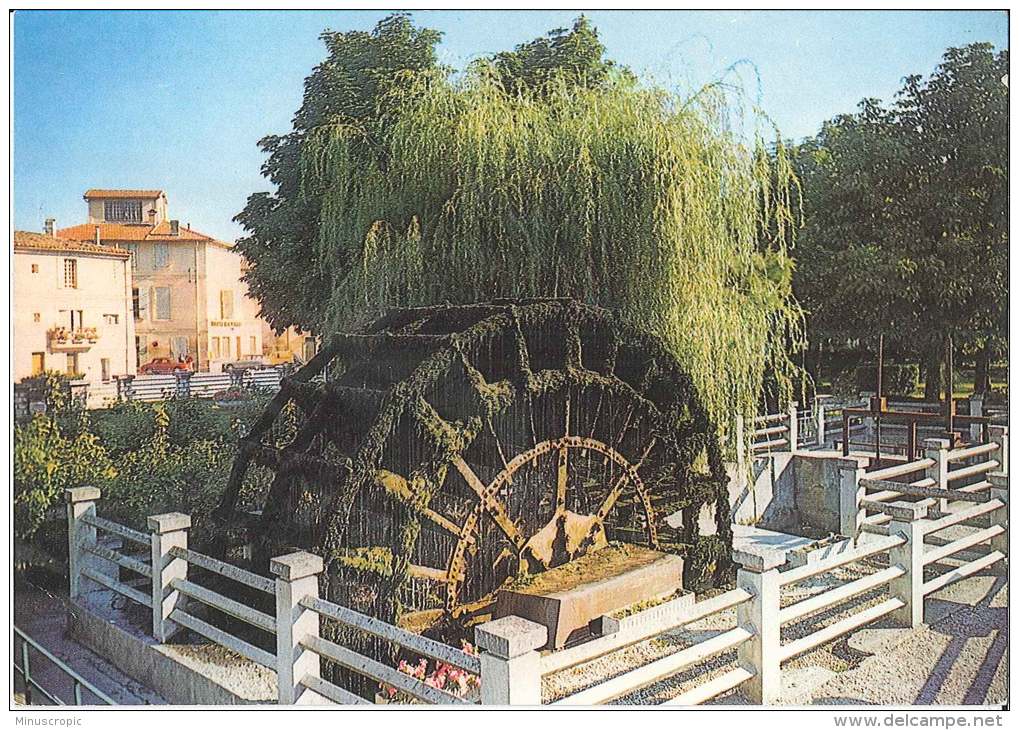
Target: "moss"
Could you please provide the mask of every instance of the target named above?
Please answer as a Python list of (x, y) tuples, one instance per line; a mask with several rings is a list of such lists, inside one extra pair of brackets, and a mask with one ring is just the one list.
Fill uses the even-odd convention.
[[(421, 515), (440, 494), (445, 515), (460, 520), (474, 507), (446, 483), (447, 468), (456, 458), (467, 457), (483, 432), (496, 433), (496, 422), (516, 407), (529, 414), (531, 439), (538, 441), (535, 419), (541, 404), (564, 402), (588, 392), (593, 400), (613, 399), (637, 413), (646, 437), (655, 441), (656, 462), (644, 479), (651, 500), (645, 508), (634, 502), (632, 524), (616, 531), (646, 543), (648, 528), (640, 525), (639, 510), (648, 509), (654, 527), (661, 516), (681, 508), (687, 528), (672, 550), (686, 552), (691, 580), (712, 580), (714, 572), (724, 572), (731, 538), (723, 465), (716, 431), (690, 379), (660, 340), (631, 325), (611, 311), (562, 299), (533, 299), (460, 306), (443, 305), (395, 310), (365, 329), (364, 334), (333, 336), (320, 354), (288, 381), (248, 432), (218, 512), (227, 530), (238, 499), (232, 484), (241, 480), (253, 460), (276, 472), (257, 530), (265, 557), (303, 535), (310, 536), (302, 546), (325, 556), (332, 595), (392, 622), (405, 610), (397, 601), (411, 562), (428, 562), (420, 558)], [(302, 503), (305, 480), (315, 485), (323, 521), (298, 530), (294, 506)], [(276, 420), (291, 419), (296, 405), (305, 415), (286, 446), (270, 439)], [(694, 518), (705, 504), (714, 504), (718, 536), (701, 539)], [(598, 359), (598, 371), (585, 367), (585, 348), (595, 349), (595, 343), (607, 343)], [(313, 386), (310, 378), (330, 369), (333, 381)], [(358, 585), (366, 573), (375, 576), (371, 585)], [(616, 434), (606, 435), (610, 446)]]
[(361, 548), (343, 548), (332, 553), (330, 557), (337, 562), (340, 566), (362, 572), (366, 572), (386, 577), (392, 576), (394, 559), (392, 550), (384, 547), (363, 547)]

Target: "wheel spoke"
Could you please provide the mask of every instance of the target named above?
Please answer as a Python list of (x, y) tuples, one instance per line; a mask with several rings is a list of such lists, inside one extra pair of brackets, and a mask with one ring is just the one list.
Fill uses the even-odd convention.
[(431, 580), (439, 582), (448, 583), (451, 579), (448, 572), (444, 570), (420, 565), (408, 564), (408, 576), (415, 578), (419, 578)]
[(490, 493), (475, 472), (461, 457), (457, 456), (453, 462), (457, 469), (468, 485), (478, 497), (482, 506), (504, 534), (518, 549), (522, 549), (526, 542), (513, 521), (509, 516), (503, 504)]
[(556, 500), (556, 513), (560, 513), (566, 510), (566, 505), (568, 474), (568, 448), (565, 446), (561, 446), (558, 451), (557, 487)]
[[(636, 477), (636, 473), (656, 444), (656, 439), (652, 438), (648, 446), (637, 463), (625, 469), (623, 473), (618, 479), (602, 504), (597, 513), (599, 519), (604, 520), (612, 509), (622, 492), (622, 490), (628, 480), (632, 477)], [(647, 518), (651, 519), (650, 514)]]

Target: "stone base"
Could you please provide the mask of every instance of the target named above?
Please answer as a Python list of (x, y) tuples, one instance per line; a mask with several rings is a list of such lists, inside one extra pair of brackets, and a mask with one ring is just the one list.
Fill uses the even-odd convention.
[(681, 557), (633, 545), (611, 546), (535, 576), (530, 584), (521, 581), (498, 592), (494, 618), (515, 615), (528, 619), (548, 628), (548, 642), (543, 649), (557, 649), (588, 638), (612, 633), (618, 623), (607, 616), (636, 603), (654, 600), (673, 594), (682, 587), (683, 561)]
[(219, 705), (276, 704), (276, 677), (274, 672), (213, 644), (160, 644), (135, 628), (122, 612), (109, 609), (111, 594), (106, 591), (93, 591), (75, 603), (69, 617), (69, 633), (77, 641), (108, 660), (126, 675), (157, 692), (172, 705)]

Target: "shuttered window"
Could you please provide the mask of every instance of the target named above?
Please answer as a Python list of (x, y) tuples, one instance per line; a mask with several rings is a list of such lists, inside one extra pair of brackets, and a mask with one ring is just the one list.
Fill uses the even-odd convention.
[(74, 259), (64, 259), (63, 284), (65, 288), (77, 288), (77, 261)]
[(106, 221), (137, 223), (141, 222), (142, 218), (142, 202), (138, 200), (109, 200), (104, 202), (104, 213)]
[(220, 319), (226, 320), (233, 318), (234, 309), (233, 302), (233, 290), (220, 290)]
[(158, 242), (154, 244), (154, 268), (166, 268), (169, 264), (169, 247), (167, 243), (160, 243)]
[(154, 319), (159, 320), (171, 320), (171, 299), (169, 287), (155, 287), (155, 314)]

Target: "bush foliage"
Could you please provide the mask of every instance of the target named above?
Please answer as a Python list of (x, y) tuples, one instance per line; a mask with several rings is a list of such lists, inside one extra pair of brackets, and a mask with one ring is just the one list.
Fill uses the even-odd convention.
[[(136, 528), (144, 528), (146, 516), (172, 510), (192, 514), (196, 528), (200, 528), (206, 514), (213, 508), (225, 484), (240, 433), (264, 406), (264, 399), (258, 396), (227, 410), (209, 401), (181, 399), (157, 403), (128, 402), (103, 411), (89, 412), (55, 394), (46, 413), (35, 414), (29, 422), (14, 427), (14, 487), (15, 535), (20, 539), (32, 540), (47, 519), (62, 519), (63, 490), (81, 486), (97, 486), (103, 493), (102, 511), (106, 515)], [(253, 475), (245, 490), (263, 488)], [(57, 391), (64, 386), (57, 377), (48, 386)]]
[[(885, 364), (882, 370), (882, 394), (887, 395), (911, 395), (919, 385), (920, 377), (919, 366), (913, 362), (909, 364)], [(875, 391), (877, 381), (877, 366), (873, 364), (866, 364), (855, 368), (855, 384), (862, 391)]]

